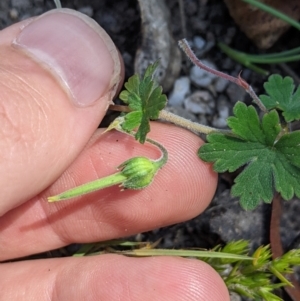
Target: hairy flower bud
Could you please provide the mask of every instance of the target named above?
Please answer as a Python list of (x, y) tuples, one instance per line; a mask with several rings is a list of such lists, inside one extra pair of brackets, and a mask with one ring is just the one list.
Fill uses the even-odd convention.
[(123, 163), (117, 168), (121, 170), (122, 175), (127, 178), (122, 184), (123, 188), (136, 189), (141, 189), (149, 185), (152, 181), (159, 167), (155, 162), (145, 157), (136, 157), (128, 160)]

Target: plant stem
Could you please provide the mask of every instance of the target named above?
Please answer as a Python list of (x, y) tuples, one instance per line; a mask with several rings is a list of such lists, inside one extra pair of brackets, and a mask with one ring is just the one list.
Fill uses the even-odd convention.
[(109, 105), (109, 108), (107, 109), (114, 111), (123, 112), (127, 113), (133, 111), (126, 105), (127, 106), (123, 105)]
[(159, 119), (170, 122), (184, 128), (197, 133), (207, 134), (214, 133), (220, 133), (229, 134), (232, 132), (229, 130), (223, 130), (199, 124), (200, 123), (193, 122), (177, 115), (172, 113), (165, 110), (161, 110), (159, 114)]
[(229, 57), (235, 61), (238, 62), (249, 69), (250, 69), (256, 72), (265, 76), (269, 75), (269, 71), (258, 66), (252, 63), (251, 59), (249, 59), (248, 54), (239, 52), (239, 51), (233, 49), (226, 45), (222, 43), (218, 43), (219, 48)]
[(262, 54), (254, 55), (248, 54), (244, 52), (238, 51), (231, 48), (227, 45), (223, 43), (218, 43), (218, 45), (226, 54), (235, 59), (246, 65), (251, 63), (264, 64), (271, 64), (278, 63), (295, 61), (299, 61), (300, 57), (300, 48), (298, 47), (290, 50), (277, 53), (267, 54)]
[(209, 67), (204, 64), (198, 59), (188, 43), (186, 39), (183, 39), (178, 42), (179, 47), (184, 51), (187, 56), (192, 62), (194, 64), (200, 68), (219, 77), (226, 79), (232, 82), (241, 87), (251, 96), (253, 100), (259, 107), (263, 112), (267, 113), (268, 111), (264, 105), (258, 97), (252, 88), (246, 81), (242, 79), (240, 75), (237, 77), (232, 76), (223, 72), (219, 71)]
[(200, 68), (206, 71), (219, 77), (223, 78), (232, 82), (238, 85), (239, 85), (238, 80), (238, 79), (230, 75), (224, 73), (220, 71), (214, 69), (202, 63), (196, 56), (190, 47), (186, 39), (183, 39), (178, 42), (179, 46), (185, 53), (192, 62), (194, 64)]
[[(200, 124), (186, 119), (170, 112), (166, 110), (160, 111), (158, 119), (172, 123), (188, 130), (194, 132), (198, 134), (203, 134), (218, 133), (231, 134), (231, 130), (226, 130), (218, 129)], [(132, 111), (127, 106), (117, 105), (110, 105), (109, 108), (111, 110), (123, 112), (128, 112)], [(151, 139), (147, 138), (146, 141), (158, 147), (162, 151), (163, 157), (167, 153), (166, 149), (162, 145)], [(116, 125), (116, 126), (111, 127), (125, 134), (127, 134), (133, 137), (135, 133), (129, 133), (125, 131), (120, 127)]]
[(121, 173), (123, 172), (119, 172), (112, 175), (106, 176), (108, 177), (101, 178), (91, 182), (86, 183), (76, 187), (63, 192), (63, 193), (54, 196), (48, 197), (48, 201), (51, 202), (55, 202), (57, 201), (69, 199), (77, 196), (81, 196), (88, 193), (118, 184), (120, 184), (128, 178)]
[(159, 168), (160, 168), (164, 165), (165, 165), (168, 159), (168, 153), (165, 147), (161, 144), (156, 141), (149, 138), (146, 138), (146, 140), (147, 142), (152, 144), (159, 148), (162, 153), (161, 157), (156, 160), (152, 160), (157, 163), (158, 167)]
[(269, 266), (268, 268), (271, 273), (275, 276), (283, 283), (288, 286), (293, 287), (293, 284), (284, 277), (274, 266), (270, 265)]
[(221, 252), (217, 252), (197, 250), (181, 250), (159, 249), (155, 249), (143, 248), (141, 249), (136, 249), (125, 251), (116, 251), (116, 253), (124, 254), (125, 255), (141, 257), (156, 256), (180, 256), (184, 257), (209, 258), (213, 258), (230, 259), (250, 261), (254, 259), (253, 258), (249, 256), (230, 253)]
[(54, 1), (56, 8), (62, 8), (60, 0), (54, 0)]
[(242, 79), (240, 75), (237, 77), (235, 77), (209, 67), (201, 62), (196, 56), (190, 47), (186, 39), (183, 39), (178, 42), (179, 46), (185, 53), (192, 62), (192, 63), (206, 71), (217, 76), (225, 79), (232, 82), (241, 87), (251, 96), (253, 100), (264, 113), (269, 112), (256, 94), (252, 88), (246, 81)]
[[(155, 162), (157, 166), (157, 168), (161, 168), (164, 164), (165, 165), (168, 159), (168, 153), (165, 147), (161, 144), (156, 141), (149, 138), (146, 138), (146, 142), (147, 142), (157, 147), (162, 152), (161, 157), (155, 160), (152, 160), (154, 164)], [(118, 131), (124, 134), (126, 134), (134, 138), (135, 138), (135, 133), (133, 132), (128, 132), (124, 131), (120, 125), (121, 122), (117, 122), (113, 128)], [(120, 118), (121, 119), (124, 117), (117, 117)]]
[[(280, 224), (282, 213), (281, 201), (281, 197), (279, 193), (276, 193), (273, 198), (272, 203), (271, 219), (270, 226), (270, 245), (272, 253), (272, 258), (274, 260), (283, 256), (284, 252), (281, 240), (280, 233)], [(284, 289), (289, 296), (293, 300), (300, 300), (300, 287), (298, 283), (295, 279), (294, 275), (290, 275), (289, 279), (291, 282), (292, 286), (285, 286)], [(276, 274), (273, 270), (270, 271), (282, 281)], [(283, 283), (287, 283), (287, 281), (283, 281)]]

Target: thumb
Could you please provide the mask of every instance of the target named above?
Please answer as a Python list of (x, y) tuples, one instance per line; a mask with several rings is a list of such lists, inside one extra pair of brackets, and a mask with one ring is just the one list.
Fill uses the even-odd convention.
[(67, 9), (60, 9), (51, 11), (37, 18), (33, 18), (14, 25), (0, 32), (0, 185), (1, 189), (0, 200), (0, 216), (6, 212), (39, 193), (53, 182), (77, 156), (99, 124), (116, 90), (121, 79), (121, 64), (117, 50), (110, 38), (98, 24), (88, 17), (75, 11)]

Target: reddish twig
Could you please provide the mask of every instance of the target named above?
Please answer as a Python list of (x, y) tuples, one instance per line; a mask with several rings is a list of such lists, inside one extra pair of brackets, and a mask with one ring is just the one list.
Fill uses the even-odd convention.
[(127, 106), (121, 105), (109, 105), (109, 108), (108, 109), (113, 111), (124, 112), (129, 112), (133, 111)]
[(235, 77), (214, 69), (204, 64), (198, 59), (194, 53), (186, 40), (187, 39), (183, 39), (178, 42), (180, 48), (184, 51), (187, 56), (192, 62), (194, 64), (200, 68), (210, 73), (227, 80), (232, 82), (241, 87), (251, 96), (253, 100), (264, 113), (269, 112), (256, 94), (251, 86), (245, 80), (241, 78), (240, 73), (238, 77)]
[[(276, 193), (272, 201), (272, 209), (270, 227), (270, 243), (272, 254), (273, 259), (280, 257), (284, 254), (284, 252), (281, 240), (280, 233), (280, 224), (282, 211), (281, 204), (281, 198), (280, 194)], [(286, 286), (284, 288), (286, 292), (290, 297), (294, 301), (300, 301), (300, 287), (293, 274), (289, 278), (294, 287)]]

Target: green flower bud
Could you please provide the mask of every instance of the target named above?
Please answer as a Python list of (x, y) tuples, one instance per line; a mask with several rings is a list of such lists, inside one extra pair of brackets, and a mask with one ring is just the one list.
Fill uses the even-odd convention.
[(128, 160), (124, 162), (117, 168), (121, 170), (121, 174), (127, 178), (122, 184), (123, 188), (136, 189), (141, 189), (148, 186), (152, 181), (155, 175), (159, 168), (158, 164), (156, 162), (149, 159), (145, 157), (136, 157)]

